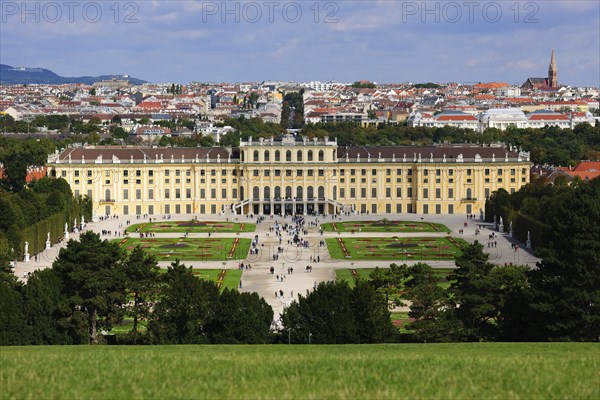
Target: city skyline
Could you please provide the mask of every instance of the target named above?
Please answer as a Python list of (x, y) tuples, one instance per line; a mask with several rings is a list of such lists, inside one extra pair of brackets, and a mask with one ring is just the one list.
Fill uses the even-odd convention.
[(405, 82), (452, 82), (465, 83), (499, 81), (520, 85), (530, 76), (545, 76), (548, 66), (548, 54), (553, 47), (560, 68), (559, 85), (600, 87), (600, 38), (595, 34), (600, 28), (600, 5), (594, 1), (506, 2), (394, 2), (390, 1), (284, 2), (201, 2), (197, 1), (89, 2), (39, 2), (18, 2), (4, 1), (0, 13), (0, 62), (8, 65), (47, 68), (63, 76), (125, 74), (152, 82), (244, 82), (274, 80), (303, 82), (314, 81), (350, 82), (364, 79), (382, 83)]

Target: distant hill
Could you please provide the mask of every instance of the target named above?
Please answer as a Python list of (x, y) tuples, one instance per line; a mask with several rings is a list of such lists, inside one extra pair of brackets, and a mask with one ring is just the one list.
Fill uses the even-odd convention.
[(16, 68), (9, 65), (0, 64), (0, 83), (5, 84), (54, 84), (77, 83), (92, 84), (99, 81), (110, 80), (114, 78), (126, 80), (135, 85), (140, 84), (147, 83), (147, 81), (142, 80), (123, 75), (103, 75), (99, 76), (65, 77), (60, 76), (52, 71), (42, 68), (30, 68), (20, 67)]

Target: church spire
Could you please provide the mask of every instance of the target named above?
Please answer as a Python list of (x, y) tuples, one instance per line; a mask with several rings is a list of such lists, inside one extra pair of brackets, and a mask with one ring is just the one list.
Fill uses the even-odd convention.
[(550, 64), (548, 70), (548, 76), (547, 83), (548, 87), (555, 88), (553, 87), (558, 87), (557, 72), (557, 68), (554, 49), (552, 49), (551, 58)]

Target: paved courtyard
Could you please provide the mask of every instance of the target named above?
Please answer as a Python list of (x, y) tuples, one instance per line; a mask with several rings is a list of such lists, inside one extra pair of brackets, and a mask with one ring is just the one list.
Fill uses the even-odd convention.
[[(447, 232), (408, 233), (344, 232), (340, 235), (336, 232), (320, 232), (319, 227), (321, 223), (334, 221), (329, 217), (305, 217), (308, 234), (300, 236), (309, 242), (309, 248), (302, 248), (287, 244), (293, 237), (282, 231), (281, 245), (274, 232), (269, 231), (276, 223), (283, 224), (292, 222), (291, 217), (266, 217), (257, 227), (256, 232), (242, 233), (238, 235), (231, 233), (213, 233), (211, 237), (215, 238), (236, 237), (253, 239), (258, 234), (259, 253), (241, 261), (182, 261), (186, 265), (195, 268), (217, 268), (234, 269), (239, 268), (239, 263), (250, 264), (251, 268), (244, 268), (242, 275), (242, 286), (240, 290), (259, 293), (273, 307), (276, 319), (286, 305), (299, 294), (304, 294), (320, 282), (335, 279), (335, 270), (343, 268), (363, 268), (386, 267), (394, 261), (356, 261), (330, 258), (327, 248), (318, 246), (324, 238), (341, 237), (440, 237), (447, 236)], [(451, 236), (462, 238), (470, 242), (478, 240), (482, 243), (492, 262), (502, 265), (512, 263), (534, 267), (538, 259), (533, 256), (531, 250), (524, 250), (524, 243), (515, 242), (508, 234), (494, 231), (493, 224), (487, 224), (478, 220), (467, 220), (464, 216), (456, 215), (380, 214), (378, 215), (355, 215), (338, 217), (337, 221), (365, 221), (382, 219), (410, 221), (426, 221), (444, 224), (451, 230)], [(25, 280), (29, 272), (51, 266), (59, 251), (66, 243), (62, 242), (36, 255), (32, 254), (29, 262), (17, 262), (15, 273), (19, 279)], [(112, 235), (103, 235), (102, 238), (111, 239), (123, 237), (127, 219), (132, 224), (149, 221), (146, 219), (138, 219), (134, 216), (121, 216), (87, 224), (84, 230), (91, 230), (98, 233), (109, 231)], [(229, 216), (198, 216), (199, 220), (215, 221), (256, 222), (256, 217), (228, 215)], [(431, 266), (441, 268), (454, 267), (454, 260), (426, 261)], [(183, 233), (156, 233), (156, 237), (183, 237)], [(171, 220), (191, 220), (195, 215), (172, 216)], [(496, 237), (492, 241), (497, 242), (495, 247), (487, 247), (491, 232), (496, 232)], [(207, 233), (189, 233), (188, 238), (207, 238)], [(273, 260), (273, 254), (278, 254), (278, 247), (283, 248), (278, 260)], [(162, 268), (171, 265), (169, 261), (162, 261), (158, 263)], [(77, 239), (80, 234), (70, 233), (70, 239)], [(153, 216), (153, 220), (161, 221), (164, 216)], [(514, 251), (511, 244), (519, 244), (518, 250)], [(308, 265), (312, 266), (312, 272), (305, 271)], [(288, 273), (288, 268), (293, 268), (293, 273)], [(399, 265), (405, 260), (397, 260)], [(407, 261), (411, 264), (419, 261)], [(479, 228), (480, 234), (474, 233)], [(463, 233), (459, 234), (461, 228)]]

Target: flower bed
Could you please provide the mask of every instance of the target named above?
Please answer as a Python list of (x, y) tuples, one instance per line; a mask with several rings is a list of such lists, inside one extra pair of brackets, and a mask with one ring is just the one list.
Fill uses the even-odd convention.
[(339, 238), (325, 240), (332, 258), (345, 259), (349, 258), (358, 260), (362, 259), (371, 260), (395, 260), (399, 261), (408, 260), (440, 260), (453, 259), (462, 253), (460, 249), (462, 240), (445, 237), (419, 238)]

